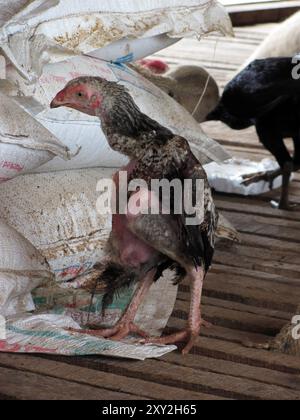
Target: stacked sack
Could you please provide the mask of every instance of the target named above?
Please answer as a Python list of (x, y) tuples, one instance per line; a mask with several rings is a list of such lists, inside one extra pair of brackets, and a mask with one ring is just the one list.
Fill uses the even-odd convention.
[[(124, 84), (145, 113), (189, 140), (195, 154), (203, 164), (227, 160), (229, 156), (221, 146), (207, 137), (190, 114), (164, 92), (121, 62), (140, 58), (163, 48), (183, 36), (218, 30), (223, 33), (231, 33), (230, 22), (223, 8), (215, 0), (184, 0), (155, 1), (150, 0), (122, 2), (122, 9), (117, 13), (115, 9), (121, 6), (120, 2), (102, 1), (103, 2), (68, 0), (35, 0), (30, 2), (14, 0), (7, 6), (0, 4), (1, 46), (6, 59), (6, 81), (0, 85), (0, 231), (1, 250), (0, 257), (0, 315), (11, 315), (34, 310), (30, 292), (39, 286), (45, 290), (45, 283), (49, 282), (49, 292), (53, 292), (53, 279), (67, 289), (71, 281), (89, 275), (95, 263), (103, 259), (105, 246), (111, 227), (110, 216), (97, 214), (96, 203), (98, 198), (97, 183), (102, 178), (110, 178), (115, 170), (126, 163), (126, 159), (110, 149), (97, 119), (79, 113), (70, 109), (49, 109), (49, 103), (70, 79), (83, 75), (98, 76)], [(171, 292), (169, 309), (160, 322), (161, 329), (166, 323), (176, 296)], [(148, 24), (142, 25), (131, 25), (137, 18)], [(144, 54), (140, 48), (144, 44)]]
[(14, 229), (7, 225), (4, 221), (0, 219), (0, 315), (5, 317), (17, 314), (21, 314), (35, 309), (31, 294), (34, 289), (45, 284), (49, 284), (53, 281), (53, 276), (46, 261), (30, 242), (27, 240)]
[[(70, 159), (68, 148), (58, 141), (56, 137), (52, 134), (21, 108), (13, 99), (0, 91), (0, 187), (2, 194), (6, 187), (13, 193), (13, 187), (10, 183), (15, 177), (26, 178), (23, 174), (34, 169), (58, 156), (65, 159)], [(23, 229), (17, 230), (7, 224), (7, 219), (0, 218), (0, 315), (5, 317), (24, 313), (35, 309), (31, 294), (35, 288), (46, 283), (50, 285), (54, 277), (46, 260), (30, 242), (20, 233)], [(31, 201), (32, 195), (22, 187), (22, 191)], [(1, 204), (3, 209), (7, 208), (8, 202), (4, 200)], [(16, 209), (16, 203), (12, 202), (8, 206)], [(23, 219), (23, 224), (27, 227), (27, 220)]]

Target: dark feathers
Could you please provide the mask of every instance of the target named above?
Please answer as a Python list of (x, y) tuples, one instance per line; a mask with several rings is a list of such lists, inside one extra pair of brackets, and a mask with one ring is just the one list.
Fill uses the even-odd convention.
[(249, 126), (255, 124), (258, 119), (262, 118), (285, 103), (294, 99), (299, 100), (300, 92), (300, 80), (293, 79), (293, 72), (295, 64), (292, 63), (292, 58), (269, 58), (271, 59), (258, 60), (254, 61), (244, 70), (233, 79), (226, 87), (218, 107), (208, 116), (208, 120), (218, 119), (226, 123), (235, 129), (240, 129), (240, 125)]
[(123, 289), (128, 288), (134, 283), (139, 280), (136, 273), (128, 268), (122, 266), (118, 264), (111, 262), (104, 269), (96, 283), (95, 292), (97, 287), (98, 282), (103, 282), (106, 286), (106, 288), (102, 303), (102, 314), (104, 315), (106, 310), (108, 306), (112, 304), (116, 293), (120, 293)]
[[(142, 272), (138, 273), (131, 268), (122, 266), (122, 265), (111, 262), (103, 270), (96, 282), (93, 296), (95, 295), (98, 283), (104, 283), (106, 287), (104, 296), (102, 302), (102, 314), (105, 315), (106, 308), (113, 303), (116, 294), (138, 282), (143, 276)], [(169, 259), (166, 259), (158, 264), (156, 274), (154, 280), (155, 282), (159, 280), (166, 270), (172, 270), (174, 277), (174, 284), (179, 284), (186, 274), (186, 271), (178, 264)]]
[(150, 133), (154, 134), (159, 143), (163, 143), (173, 137), (173, 133), (168, 129), (146, 115), (142, 113), (135, 103), (133, 102), (131, 97), (125, 89), (122, 97), (120, 97), (118, 102), (114, 107), (110, 115), (111, 119), (110, 124), (119, 135), (123, 135), (129, 137), (137, 137), (144, 134), (146, 135)]
[(254, 61), (231, 81), (226, 87), (218, 107), (208, 116), (208, 120), (220, 120), (232, 128), (239, 130), (255, 125), (259, 138), (264, 145), (276, 158), (282, 168), (285, 163), (293, 160), (282, 141), (289, 137), (293, 138), (295, 145), (295, 151), (294, 160), (297, 165), (300, 161), (300, 79), (295, 77), (295, 65), (291, 58), (273, 58)]

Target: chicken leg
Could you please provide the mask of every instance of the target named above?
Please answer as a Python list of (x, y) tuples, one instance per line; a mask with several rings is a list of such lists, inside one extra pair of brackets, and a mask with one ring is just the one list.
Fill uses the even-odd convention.
[(282, 169), (281, 168), (271, 171), (262, 172), (251, 174), (243, 175), (243, 180), (242, 185), (248, 186), (252, 184), (264, 181), (269, 183), (270, 190), (273, 190), (274, 183), (275, 179), (282, 175)]
[(205, 326), (210, 327), (211, 325), (204, 321), (201, 316), (201, 310), (200, 308), (202, 297), (203, 284), (205, 276), (203, 269), (198, 269), (198, 271), (194, 268), (189, 270), (189, 278), (191, 282), (191, 295), (190, 308), (187, 328), (184, 330), (171, 335), (159, 338), (150, 338), (143, 341), (144, 343), (149, 344), (157, 344), (161, 345), (174, 344), (185, 341), (187, 343), (185, 347), (182, 352), (185, 355), (189, 353), (193, 347), (197, 338), (200, 333), (201, 326)]
[(139, 284), (137, 289), (131, 301), (122, 317), (114, 327), (105, 329), (72, 330), (70, 331), (93, 336), (99, 337), (108, 338), (115, 341), (120, 341), (127, 337), (131, 333), (136, 334), (144, 338), (148, 338), (148, 334), (140, 329), (134, 322), (137, 313), (140, 306), (148, 292), (150, 288), (153, 283), (156, 270), (151, 270), (146, 276)]
[(284, 165), (282, 172), (282, 182), (281, 197), (279, 203), (275, 201), (271, 201), (272, 207), (277, 208), (283, 210), (290, 210), (291, 208), (290, 204), (289, 203), (289, 186), (291, 177), (293, 170), (293, 163), (291, 162), (286, 162)]

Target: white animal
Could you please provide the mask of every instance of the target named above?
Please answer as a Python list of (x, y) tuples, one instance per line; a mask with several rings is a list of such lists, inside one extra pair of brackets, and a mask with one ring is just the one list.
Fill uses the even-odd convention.
[(244, 65), (244, 67), (254, 60), (257, 59), (273, 57), (286, 57), (293, 56), (300, 52), (300, 11), (292, 16), (273, 30), (270, 34), (249, 59)]

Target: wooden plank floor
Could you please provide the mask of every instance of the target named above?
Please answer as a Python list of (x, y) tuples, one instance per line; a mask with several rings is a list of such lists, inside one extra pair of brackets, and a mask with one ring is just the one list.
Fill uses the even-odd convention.
[[(215, 263), (206, 283), (203, 304), (204, 317), (216, 325), (211, 329), (204, 329), (191, 355), (183, 358), (178, 351), (159, 359), (140, 362), (117, 360), (99, 357), (71, 358), (35, 357), (0, 354), (0, 398), (25, 399), (96, 399), (100, 400), (123, 399), (172, 399), (216, 400), (223, 399), (300, 399), (300, 359), (262, 350), (249, 349), (243, 346), (243, 342), (248, 339), (264, 341), (276, 335), (285, 323), (290, 320), (300, 302), (300, 211), (289, 213), (274, 210), (269, 206), (270, 197), (277, 197), (278, 191), (261, 197), (254, 198), (220, 195), (216, 196), (218, 207), (228, 216), (241, 232), (242, 244), (229, 249), (219, 249), (216, 254)], [(192, 63), (206, 65), (223, 86), (266, 35), (273, 25), (238, 29), (236, 39), (218, 40), (215, 59), (212, 54), (217, 40), (213, 37), (200, 43), (186, 40), (159, 54), (173, 65)], [(236, 156), (260, 159), (269, 154), (260, 146), (253, 130), (237, 133), (214, 123), (205, 125), (206, 131), (220, 141)], [(170, 329), (182, 328), (188, 312), (188, 284), (183, 284), (180, 288), (178, 300), (169, 324)], [(300, 178), (298, 174), (292, 185), (292, 200), (300, 205)]]

